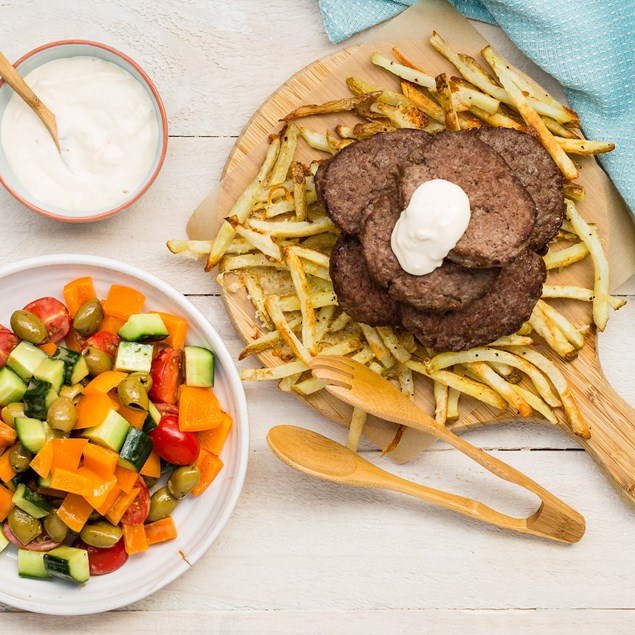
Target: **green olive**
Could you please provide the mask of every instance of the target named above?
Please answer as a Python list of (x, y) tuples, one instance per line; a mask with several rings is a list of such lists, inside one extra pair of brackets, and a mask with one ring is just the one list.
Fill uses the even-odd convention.
[(89, 368), (89, 374), (93, 377), (112, 369), (113, 362), (109, 356), (95, 346), (88, 346), (82, 353), (82, 354)]
[(198, 483), (201, 475), (199, 468), (195, 465), (177, 467), (172, 473), (167, 482), (167, 487), (171, 495), (176, 499), (180, 499), (189, 494)]
[(144, 475), (142, 478), (143, 478), (147, 488), (150, 489), (155, 486), (159, 479), (158, 478)]
[(148, 393), (151, 390), (153, 383), (152, 377), (151, 377), (150, 373), (138, 371), (139, 372), (134, 372), (129, 375), (127, 379), (135, 379), (141, 383), (141, 384)]
[(57, 542), (63, 542), (66, 538), (69, 532), (69, 528), (59, 517), (55, 511), (51, 511), (43, 520), (44, 529), (51, 538), (53, 540)]
[(7, 405), (3, 408), (0, 415), (2, 419), (5, 423), (11, 427), (15, 428), (15, 418), (25, 416), (24, 406), (24, 402), (15, 402)]
[(98, 522), (87, 524), (81, 529), (80, 537), (82, 541), (91, 546), (101, 548), (109, 548), (116, 544), (121, 538), (123, 534), (121, 528), (113, 525), (106, 521), (98, 521)]
[(18, 507), (14, 507), (8, 515), (8, 523), (11, 531), (21, 543), (25, 545), (42, 533), (42, 523)]
[(25, 472), (29, 467), (30, 463), (34, 456), (32, 453), (25, 449), (21, 443), (17, 442), (12, 447), (9, 454), (9, 463), (13, 470), (17, 473)]
[(93, 299), (83, 304), (77, 311), (73, 320), (73, 328), (82, 336), (86, 338), (98, 331), (103, 320), (104, 315), (101, 303), (98, 299)]
[(60, 389), (59, 396), (69, 398), (76, 405), (82, 395), (82, 392), (84, 387), (81, 383), (77, 383), (72, 386), (64, 386)]
[(117, 393), (123, 405), (134, 410), (147, 411), (149, 406), (148, 394), (140, 381), (129, 377), (120, 382), (117, 389)]
[(65, 432), (70, 432), (74, 427), (77, 420), (77, 410), (75, 405), (71, 399), (67, 397), (59, 397), (49, 406), (47, 414), (47, 422), (51, 428)]
[(17, 337), (28, 342), (38, 345), (44, 343), (48, 337), (48, 332), (45, 326), (42, 322), (36, 315), (29, 311), (23, 310), (18, 310), (13, 312), (10, 319), (11, 328)]
[(162, 487), (151, 496), (150, 505), (150, 510), (147, 519), (148, 521), (153, 522), (169, 516), (174, 510), (178, 504), (178, 500), (171, 495), (167, 487)]

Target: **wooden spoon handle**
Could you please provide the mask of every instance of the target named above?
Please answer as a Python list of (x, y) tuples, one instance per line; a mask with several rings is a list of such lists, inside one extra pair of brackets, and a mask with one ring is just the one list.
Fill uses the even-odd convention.
[(504, 480), (515, 484), (537, 495), (542, 501), (540, 508), (530, 517), (526, 519), (513, 518), (497, 512), (480, 503), (481, 513), (485, 514), (484, 520), (526, 533), (547, 537), (566, 542), (578, 542), (585, 532), (585, 520), (580, 514), (537, 483), (519, 471), (471, 444), (447, 430), (440, 430), (437, 436), (457, 449), (493, 474)]
[(0, 54), (0, 76), (33, 110), (42, 121), (51, 135), (59, 151), (59, 144), (56, 120), (55, 116), (41, 101), (1, 51)]
[(538, 510), (529, 518), (515, 518), (497, 511), (479, 501), (414, 483), (382, 471), (381, 479), (368, 479), (367, 483), (374, 481), (371, 486), (401, 492), (477, 520), (506, 529), (567, 543), (574, 543), (580, 540), (585, 530), (585, 522), (582, 516), (548, 493)]

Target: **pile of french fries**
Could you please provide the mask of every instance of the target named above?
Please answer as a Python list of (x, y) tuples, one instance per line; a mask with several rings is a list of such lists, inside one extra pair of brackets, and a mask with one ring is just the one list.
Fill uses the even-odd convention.
[[(415, 390), (414, 375), (426, 378), (434, 397), (436, 422), (443, 425), (458, 418), (460, 395), (468, 395), (499, 410), (510, 408), (524, 416), (537, 415), (556, 425), (559, 413), (575, 433), (587, 439), (591, 434), (573, 398), (564, 373), (536, 346), (541, 340), (565, 362), (574, 360), (592, 326), (574, 324), (548, 302), (551, 298), (592, 302), (594, 326), (603, 331), (611, 309), (619, 309), (625, 301), (609, 295), (607, 262), (595, 227), (582, 219), (574, 204), (585, 196), (581, 186), (572, 182), (579, 173), (569, 154), (595, 154), (612, 150), (613, 144), (581, 139), (579, 116), (517, 70), (488, 46), (481, 52), (493, 75), (472, 58), (457, 52), (434, 32), (429, 43), (453, 64), (462, 77), (430, 76), (393, 48), (397, 62), (375, 52), (370, 61), (400, 78), (401, 94), (349, 77), (346, 84), (354, 95), (319, 105), (305, 105), (286, 115), (281, 133), (273, 136), (261, 168), (227, 214), (216, 237), (210, 241), (169, 240), (170, 251), (194, 258), (206, 257), (206, 269), (219, 268), (218, 280), (228, 294), (245, 289), (257, 315), (259, 334), (243, 349), (240, 358), (271, 351), (281, 363), (274, 367), (243, 370), (243, 380), (277, 380), (281, 390), (307, 396), (325, 387), (309, 373), (310, 359), (321, 354), (348, 356), (397, 383), (411, 399)], [(445, 129), (464, 130), (482, 126), (509, 127), (536, 135), (565, 176), (566, 220), (544, 257), (548, 271), (559, 270), (590, 256), (594, 271), (594, 289), (547, 284), (528, 322), (515, 334), (464, 352), (436, 352), (423, 347), (404, 329), (358, 324), (339, 308), (329, 273), (329, 255), (339, 233), (317, 200), (314, 178), (320, 159), (306, 165), (294, 159), (301, 138), (317, 151), (332, 155), (360, 139), (402, 128), (416, 128), (435, 133)], [(361, 120), (355, 125), (338, 125), (324, 133), (297, 125), (294, 121), (309, 115), (354, 112)], [(364, 411), (354, 409), (347, 446), (357, 449), (366, 418)], [(395, 449), (401, 437), (401, 429), (386, 451)]]

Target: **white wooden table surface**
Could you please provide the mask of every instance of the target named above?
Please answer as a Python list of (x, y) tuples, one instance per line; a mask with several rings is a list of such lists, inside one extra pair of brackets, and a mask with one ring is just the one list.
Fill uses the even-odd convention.
[[(301, 424), (343, 441), (344, 431), (268, 384), (246, 385), (251, 417), (250, 463), (244, 491), (235, 512), (219, 540), (193, 569), (153, 596), (118, 611), (90, 617), (62, 618), (28, 614), (0, 605), (1, 633), (116, 633), (198, 632), (213, 633), (536, 633), (635, 633), (635, 513), (617, 495), (590, 458), (558, 431), (518, 424), (469, 434), (469, 438), (554, 491), (586, 517), (589, 530), (580, 544), (567, 547), (486, 527), (395, 494), (344, 489), (293, 472), (274, 457), (264, 442), (267, 429), (277, 423)], [(105, 42), (130, 54), (152, 75), (167, 106), (171, 136), (165, 165), (156, 183), (136, 206), (115, 218), (94, 224), (69, 226), (39, 217), (0, 191), (1, 263), (46, 253), (86, 253), (117, 258), (155, 273), (191, 298), (217, 328), (235, 356), (242, 347), (226, 315), (215, 282), (195, 264), (172, 257), (164, 247), (166, 239), (183, 237), (185, 224), (193, 208), (219, 178), (225, 158), (250, 115), (275, 88), (302, 66), (335, 50), (323, 33), (316, 0), (181, 0), (0, 0), (0, 42), (5, 55), (14, 60), (39, 44), (73, 37)], [(367, 449), (367, 457), (410, 479), (490, 500), (507, 500), (506, 512), (527, 513), (534, 501), (520, 501), (491, 480), (468, 482), (466, 462), (454, 452), (435, 448), (410, 465), (396, 466)], [(635, 301), (615, 315), (601, 339), (602, 362), (613, 385), (631, 404), (635, 404)], [(635, 296), (633, 279), (619, 292)], [(493, 29), (486, 29), (486, 37), (497, 37)]]

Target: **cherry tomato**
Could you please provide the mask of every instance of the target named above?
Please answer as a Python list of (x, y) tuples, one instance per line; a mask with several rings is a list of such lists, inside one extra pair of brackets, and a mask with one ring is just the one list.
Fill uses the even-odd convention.
[(32, 302), (25, 306), (24, 309), (33, 313), (39, 318), (47, 329), (49, 336), (48, 340), (52, 342), (57, 342), (65, 337), (69, 330), (71, 325), (71, 320), (68, 312), (65, 306), (57, 299), (50, 297), (43, 297)]
[(9, 330), (3, 327), (0, 331), (0, 368), (4, 366), (8, 357), (11, 352), (20, 342), (19, 338), (16, 336)]
[(178, 422), (178, 418), (174, 415), (166, 415), (161, 418), (157, 427), (149, 433), (157, 453), (163, 459), (175, 465), (189, 465), (193, 463), (199, 455), (200, 449), (200, 445), (197, 434), (193, 432), (184, 432), (179, 429)]
[(120, 339), (117, 335), (104, 331), (98, 331), (86, 340), (84, 342), (81, 346), (82, 350), (88, 346), (93, 346), (105, 353), (112, 359), (114, 359), (116, 355), (118, 346)]
[(61, 542), (57, 542), (51, 539), (49, 535), (45, 532), (37, 536), (26, 545), (21, 542), (12, 532), (7, 521), (5, 522), (2, 530), (7, 538), (14, 544), (20, 548), (35, 551), (39, 551), (43, 552), (48, 551), (60, 546)]
[(176, 349), (168, 347), (160, 351), (152, 362), (151, 373), (153, 384), (149, 394), (151, 400), (171, 404), (176, 404), (178, 397), (178, 389), (181, 383), (183, 360), (183, 353), (181, 349)]
[(172, 404), (164, 403), (156, 403), (154, 404), (161, 416), (168, 415), (178, 415), (178, 411), (179, 413), (178, 407)]
[(74, 542), (73, 546), (80, 549), (85, 549), (88, 553), (90, 576), (96, 576), (103, 575), (114, 572), (125, 564), (128, 558), (128, 554), (125, 550), (124, 541), (122, 537), (114, 546), (107, 548), (99, 548), (88, 545), (79, 539)]
[(121, 519), (120, 523), (127, 525), (137, 525), (143, 523), (146, 519), (149, 513), (150, 507), (150, 494), (143, 478), (139, 477), (138, 478), (135, 484), (135, 488), (140, 488), (140, 492), (128, 508)]
[(65, 346), (69, 349), (76, 352), (81, 352), (82, 349), (85, 343), (85, 339), (71, 326), (67, 335), (65, 339)]

